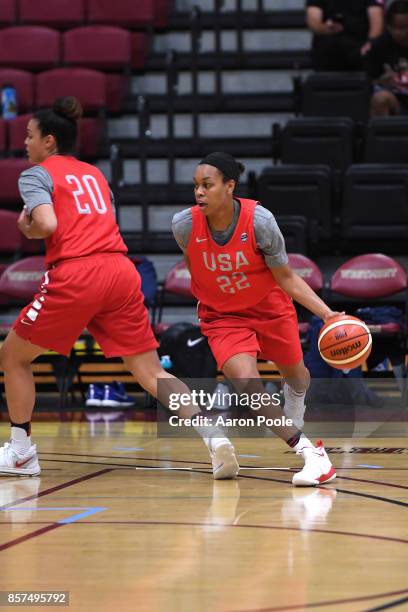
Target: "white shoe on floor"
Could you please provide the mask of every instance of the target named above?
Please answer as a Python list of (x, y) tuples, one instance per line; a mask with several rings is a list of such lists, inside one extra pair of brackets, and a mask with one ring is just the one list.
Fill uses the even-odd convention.
[(306, 407), (304, 402), (305, 394), (297, 395), (299, 394), (294, 393), (290, 386), (284, 381), (283, 389), (285, 400), (283, 409), (286, 417), (292, 419), (294, 425), (297, 429), (302, 430), (304, 425), (304, 415)]
[(239, 465), (235, 455), (235, 450), (231, 443), (226, 442), (217, 446), (214, 451), (210, 451), (213, 468), (214, 480), (225, 479), (233, 479), (238, 475), (239, 469)]
[(336, 478), (336, 471), (331, 462), (324, 448), (322, 441), (318, 440), (315, 447), (309, 446), (301, 447), (297, 452), (298, 455), (302, 455), (305, 461), (305, 464), (302, 470), (294, 475), (292, 480), (293, 486), (314, 486), (332, 481)]
[(4, 446), (0, 447), (0, 474), (6, 474), (26, 476), (36, 476), (40, 474), (41, 470), (38, 460), (36, 445), (32, 445), (29, 450), (25, 454), (21, 456), (14, 451), (10, 443), (5, 443)]

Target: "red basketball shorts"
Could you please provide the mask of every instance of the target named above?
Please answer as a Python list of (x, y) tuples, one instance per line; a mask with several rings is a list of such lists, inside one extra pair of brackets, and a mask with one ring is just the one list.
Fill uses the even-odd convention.
[(22, 338), (42, 347), (67, 355), (76, 340), (86, 327), (99, 344), (107, 357), (127, 356), (155, 349), (158, 345), (151, 328), (141, 289), (141, 279), (133, 263), (124, 254), (106, 253), (64, 261), (47, 271), (39, 291), (29, 305), (23, 309), (14, 324), (14, 330)]
[(257, 305), (241, 311), (226, 313), (219, 312), (201, 303), (198, 309), (202, 333), (207, 336), (210, 347), (217, 362), (220, 370), (227, 360), (239, 353), (247, 353), (253, 356), (272, 361), (281, 365), (296, 365), (303, 357), (299, 336), (297, 315), (291, 299), (284, 296), (279, 292), (273, 291)]

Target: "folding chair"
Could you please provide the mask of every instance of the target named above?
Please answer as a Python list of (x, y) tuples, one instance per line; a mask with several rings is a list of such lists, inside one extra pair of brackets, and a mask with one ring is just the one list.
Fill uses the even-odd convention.
[(153, 313), (153, 320), (156, 327), (162, 320), (164, 307), (167, 305), (180, 306), (193, 305), (197, 302), (191, 292), (191, 276), (184, 258), (172, 267), (167, 274), (164, 282), (158, 293), (155, 307)]

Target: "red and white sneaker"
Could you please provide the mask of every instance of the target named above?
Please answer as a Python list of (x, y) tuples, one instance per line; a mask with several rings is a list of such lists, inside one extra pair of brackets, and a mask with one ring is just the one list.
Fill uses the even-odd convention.
[(308, 446), (302, 447), (297, 451), (297, 455), (302, 455), (305, 461), (305, 464), (302, 470), (294, 475), (292, 480), (293, 486), (314, 486), (330, 482), (336, 478), (336, 471), (331, 462), (324, 448), (322, 441), (318, 440), (315, 447)]
[(4, 446), (0, 447), (0, 474), (5, 474), (27, 476), (36, 476), (40, 474), (41, 470), (38, 460), (36, 445), (32, 445), (27, 453), (21, 456), (14, 451), (10, 443), (5, 443)]

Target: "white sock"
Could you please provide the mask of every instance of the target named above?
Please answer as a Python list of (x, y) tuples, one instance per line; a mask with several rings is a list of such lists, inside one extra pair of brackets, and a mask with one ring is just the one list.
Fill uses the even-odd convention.
[(300, 437), (299, 441), (293, 448), (294, 451), (297, 452), (301, 451), (305, 449), (314, 449), (314, 446), (312, 442), (302, 433), (301, 437)]
[(290, 386), (286, 381), (283, 388), (285, 400), (285, 402), (296, 401), (294, 402), (299, 402), (303, 400), (303, 404), (306, 393), (306, 390), (302, 392), (298, 392), (293, 389)]
[(194, 427), (197, 432), (203, 440), (210, 452), (215, 451), (220, 445), (227, 444), (231, 444), (230, 440), (225, 436), (221, 429), (217, 427), (213, 426), (204, 426), (198, 425)]
[(17, 454), (22, 455), (26, 454), (32, 445), (31, 440), (31, 436), (28, 436), (25, 430), (19, 427), (14, 427), (14, 425), (11, 429), (11, 445), (13, 449)]

